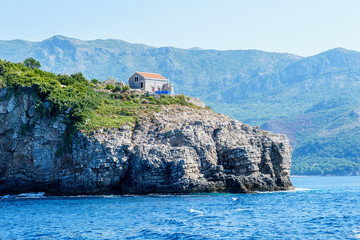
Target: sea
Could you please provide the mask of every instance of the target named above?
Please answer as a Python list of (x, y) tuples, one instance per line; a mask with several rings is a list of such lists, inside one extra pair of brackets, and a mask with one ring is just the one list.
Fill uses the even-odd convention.
[(360, 239), (360, 176), (337, 177), (301, 176), (290, 178), (296, 188), (291, 191), (245, 194), (203, 194), (181, 195), (152, 195), (138, 196), (134, 195), (86, 196), (66, 197), (46, 196), (42, 193), (30, 193), (13, 196), (8, 195), (0, 197), (0, 239), (266, 239)]

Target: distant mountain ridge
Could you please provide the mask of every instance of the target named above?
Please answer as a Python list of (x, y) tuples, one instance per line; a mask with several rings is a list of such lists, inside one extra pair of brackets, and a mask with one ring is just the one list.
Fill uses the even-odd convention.
[(169, 47), (153, 47), (142, 44), (133, 44), (114, 39), (85, 41), (61, 36), (55, 36), (40, 42), (33, 42), (22, 40), (0, 41), (0, 58), (19, 62), (28, 57), (33, 57), (41, 62), (42, 69), (59, 73), (73, 73), (81, 71), (88, 78), (107, 79), (111, 76), (120, 81), (125, 81), (134, 71), (156, 72), (170, 79), (175, 87), (175, 92), (201, 98), (208, 105), (218, 112), (222, 112), (246, 123), (260, 126), (264, 129), (287, 134), (294, 146), (293, 163), (293, 174), (360, 174), (360, 168), (360, 133), (358, 128), (360, 103), (360, 52), (337, 48), (309, 57), (303, 57), (285, 53), (274, 53), (255, 50), (231, 50), (227, 51), (203, 50), (198, 48), (184, 49)]

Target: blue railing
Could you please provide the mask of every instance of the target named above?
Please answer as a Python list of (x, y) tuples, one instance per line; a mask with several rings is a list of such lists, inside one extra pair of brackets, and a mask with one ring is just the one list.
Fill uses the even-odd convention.
[(155, 91), (156, 94), (173, 94), (173, 92), (167, 91)]

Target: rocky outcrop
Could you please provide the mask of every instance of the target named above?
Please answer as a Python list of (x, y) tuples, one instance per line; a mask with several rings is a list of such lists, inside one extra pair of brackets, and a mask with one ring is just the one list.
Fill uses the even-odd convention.
[(186, 97), (186, 101), (192, 104), (201, 108), (206, 108), (206, 106), (204, 102), (203, 102), (198, 98)]
[(64, 115), (54, 119), (37, 116), (34, 99), (28, 94), (13, 96), (4, 89), (0, 89), (0, 194), (16, 193), (34, 191), (42, 191), (52, 194), (93, 194), (116, 193), (132, 193), (136, 194), (155, 193), (224, 192), (243, 192), (285, 190), (293, 188), (290, 181), (291, 149), (288, 139), (283, 135), (273, 134), (241, 123), (221, 114), (217, 114), (209, 110), (174, 105), (165, 107), (154, 115), (142, 117), (135, 126), (124, 126), (118, 129), (99, 130), (87, 135), (78, 131), (73, 138), (70, 153), (59, 152), (63, 143), (63, 135), (67, 126), (63, 123)]

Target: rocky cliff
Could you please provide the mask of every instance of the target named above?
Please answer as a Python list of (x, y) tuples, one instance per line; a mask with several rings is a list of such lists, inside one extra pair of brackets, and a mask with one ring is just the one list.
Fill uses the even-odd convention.
[(0, 92), (0, 194), (17, 193), (33, 191), (43, 191), (50, 194), (85, 194), (130, 193), (138, 194), (149, 193), (233, 192), (244, 193), (258, 191), (286, 190), (293, 188), (290, 181), (291, 149), (289, 142), (284, 135), (273, 134), (241, 123), (224, 115), (215, 113), (210, 110), (200, 108), (196, 109), (178, 105), (163, 106), (161, 111), (141, 118), (134, 126), (124, 126), (118, 129), (104, 129), (85, 134), (79, 131), (72, 136), (69, 152), (58, 151), (63, 145), (66, 126), (63, 122), (64, 115), (54, 118), (40, 117), (35, 110), (35, 102), (31, 94), (16, 95), (8, 93), (4, 87)]

